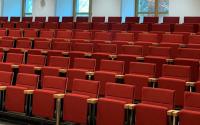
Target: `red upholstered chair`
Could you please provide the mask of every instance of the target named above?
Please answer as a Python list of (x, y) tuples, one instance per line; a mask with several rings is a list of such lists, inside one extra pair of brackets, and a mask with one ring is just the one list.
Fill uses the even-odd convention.
[(33, 21), (33, 17), (22, 17), (22, 22), (32, 22)]
[(8, 31), (8, 36), (13, 37), (22, 37), (23, 35), (23, 34), (22, 30), (19, 30), (11, 29), (9, 30)]
[(33, 54), (40, 55), (44, 53), (45, 53), (49, 52), (47, 51), (51, 49), (51, 41), (50, 40), (42, 39), (35, 39), (34, 42), (33, 49), (29, 49), (28, 52), (29, 54)]
[(93, 72), (95, 71), (96, 61), (95, 59), (79, 58), (75, 58), (73, 63), (72, 68), (68, 69), (67, 72), (67, 76), (69, 80), (68, 86), (67, 89), (69, 91), (73, 90), (72, 89), (72, 85), (73, 81), (75, 78), (82, 79), (86, 79), (86, 73), (89, 72)]
[(106, 82), (115, 82), (116, 79), (115, 79), (117, 75), (121, 75), (124, 74), (124, 62), (122, 61), (106, 60), (101, 60), (100, 66), (100, 70), (99, 71), (95, 71), (94, 76), (94, 80), (99, 81), (100, 81), (100, 95), (103, 96), (105, 95), (105, 86)]
[(109, 59), (111, 55), (116, 55), (117, 53), (117, 45), (115, 44), (108, 44), (99, 43), (95, 44), (93, 53), (92, 54), (92, 58), (95, 58), (97, 62), (96, 63), (96, 70), (99, 70), (100, 65), (100, 61), (103, 59)]
[(115, 42), (120, 41), (129, 42), (133, 42), (134, 40), (134, 34), (132, 33), (128, 33), (118, 32), (116, 33), (115, 34), (113, 40)]
[(0, 37), (3, 37), (7, 35), (7, 31), (8, 30), (2, 29), (0, 31)]
[(149, 31), (149, 27), (148, 24), (131, 24), (130, 29), (130, 31), (135, 32), (148, 32)]
[(73, 17), (71, 16), (72, 17), (68, 16), (68, 17), (63, 16), (62, 18), (62, 22), (73, 22)]
[(66, 89), (67, 83), (67, 79), (62, 77), (48, 76), (44, 76), (42, 83), (42, 89), (38, 89), (33, 92), (32, 112), (32, 117), (41, 117), (46, 119), (53, 120), (55, 115), (54, 116), (55, 110), (56, 108), (54, 95), (57, 94), (64, 94)]
[[(121, 125), (125, 123), (125, 110), (124, 108), (125, 104), (130, 103), (132, 103), (134, 99), (134, 90), (135, 90), (133, 86), (121, 84), (109, 83), (107, 83), (105, 89), (105, 96), (104, 98), (100, 98), (97, 103), (97, 109), (96, 124), (99, 125)], [(114, 114), (116, 115), (113, 115)]]
[(44, 24), (44, 28), (47, 29), (58, 29), (59, 25), (59, 23), (57, 22), (45, 22)]
[(29, 28), (29, 22), (19, 22), (15, 23), (15, 28), (25, 28), (23, 29), (28, 28)]
[(127, 24), (115, 23), (111, 23), (110, 26), (110, 31), (113, 32), (126, 31), (128, 30), (128, 25)]
[(190, 77), (192, 77), (191, 80), (192, 81), (196, 81), (198, 80), (199, 72), (199, 63), (200, 55), (200, 51), (199, 49), (185, 48), (179, 48), (178, 51), (180, 53), (176, 54), (178, 55), (176, 59), (175, 57), (174, 63), (177, 65), (182, 65), (191, 66), (191, 70), (194, 74)]
[(161, 76), (158, 80), (158, 87), (161, 88), (170, 89), (175, 90), (175, 105), (178, 106), (183, 106), (184, 97), (184, 93), (186, 89), (186, 82), (191, 81), (191, 67), (189, 66), (173, 65), (168, 65), (164, 64), (163, 66), (162, 73), (162, 78)]
[(159, 17), (144, 17), (143, 22), (144, 23), (153, 23), (151, 24), (155, 23), (158, 23), (159, 21)]
[(97, 17), (92, 17), (92, 23), (99, 23), (100, 22), (104, 23), (105, 21), (105, 17), (99, 17), (101, 16)]
[(31, 22), (30, 24), (30, 28), (37, 29), (42, 29), (44, 27), (44, 23), (42, 22)]
[(20, 22), (20, 17), (10, 17), (10, 22)]
[(0, 69), (0, 77), (1, 75), (0, 80), (0, 86), (8, 86), (12, 85), (13, 75), (13, 73), (12, 72), (2, 71)]
[(125, 23), (131, 24), (138, 23), (139, 23), (140, 19), (140, 17), (126, 17), (125, 19)]
[(11, 65), (8, 63), (0, 63), (0, 71), (13, 72), (12, 65)]
[(200, 47), (200, 35), (190, 35), (189, 38), (187, 46), (189, 48), (195, 48), (199, 49)]
[[(64, 98), (63, 107), (63, 119), (64, 123), (66, 121), (81, 124), (87, 124), (88, 119), (87, 116), (88, 112), (88, 108), (87, 99), (92, 98), (97, 98), (99, 93), (99, 81), (94, 81), (78, 79), (74, 79), (73, 81), (72, 92), (68, 94), (65, 94)], [(73, 105), (75, 104), (78, 104), (78, 111), (77, 109), (77, 105)]]
[(57, 17), (53, 16), (55, 17), (51, 16), (49, 17), (48, 18), (48, 22), (59, 22), (59, 17)]
[(124, 79), (124, 83), (127, 84), (134, 85), (135, 87), (135, 93), (134, 98), (137, 100), (141, 100), (142, 94), (142, 89), (143, 87), (147, 87), (150, 86), (149, 81), (150, 78), (155, 78), (156, 72), (156, 65), (152, 63), (147, 63), (135, 62), (131, 62), (129, 68), (129, 73), (125, 74)]
[(184, 23), (195, 24), (200, 23), (200, 17), (186, 17), (188, 16), (184, 17)]
[(0, 22), (7, 22), (8, 21), (8, 17), (4, 16), (3, 16), (1, 17), (0, 18)]
[(15, 24), (14, 22), (4, 22), (2, 25), (3, 28), (14, 28)]
[(196, 30), (194, 30), (194, 25), (192, 24), (175, 24), (174, 28), (174, 32), (188, 32), (192, 33)]
[(87, 31), (76, 31), (75, 33), (74, 31), (73, 37), (71, 41), (72, 42), (86, 42), (90, 40), (91, 40), (92, 36), (92, 33)]
[(72, 37), (72, 31), (68, 30), (57, 30), (55, 36), (56, 38), (69, 39), (69, 41)]
[(12, 39), (1, 39), (0, 42), (0, 47), (3, 48), (13, 48), (14, 44), (14, 40)]
[(38, 36), (38, 30), (36, 30), (30, 29), (32, 30), (29, 29), (25, 29), (24, 32), (24, 37), (33, 38), (39, 37)]
[(152, 28), (151, 32), (154, 33), (162, 33), (171, 32), (171, 29), (170, 24), (152, 24)]
[(39, 37), (40, 36), (42, 38), (53, 38), (55, 34), (54, 35), (54, 31), (48, 30), (41, 30), (40, 33)]
[(20, 65), (19, 70), (19, 72), (23, 73), (27, 73), (34, 74), (35, 72), (35, 70), (41, 70), (41, 66), (42, 68), (46, 63), (46, 57), (43, 55), (36, 55), (28, 54), (27, 61), (26, 59), (26, 64), (24, 64)]
[(90, 17), (76, 17), (76, 22), (88, 22), (89, 18)]
[(59, 29), (65, 29), (70, 30), (74, 29), (74, 23), (72, 22), (61, 22), (59, 26)]
[(71, 49), (71, 43), (69, 42), (64, 41), (66, 40), (54, 40), (52, 44), (51, 45), (51, 50), (48, 50), (48, 56), (59, 56), (68, 55), (68, 54)]
[(6, 63), (20, 65), (18, 64), (22, 64), (24, 61), (24, 54), (16, 53), (8, 53), (6, 59)]
[(22, 40), (24, 39), (20, 40), (20, 39), (16, 41), (15, 46), (17, 48), (13, 48), (9, 49), (9, 52), (14, 53), (23, 53), (24, 51), (32, 48), (32, 41), (29, 39), (25, 40), (27, 39)]
[(35, 22), (45, 22), (46, 21), (46, 17), (35, 17)]
[(138, 36), (137, 41), (134, 43), (137, 45), (149, 46), (155, 43), (159, 43), (160, 41), (159, 35), (158, 34), (150, 33), (139, 33)]
[(122, 19), (122, 17), (108, 17), (108, 23), (121, 23)]
[(82, 58), (86, 56), (88, 54), (92, 53), (93, 51), (93, 43), (72, 43), (71, 48), (71, 52), (70, 50), (69, 55), (71, 62), (70, 60), (71, 64), (70, 64), (72, 67), (74, 60), (73, 62), (74, 58), (78, 58), (78, 57)]
[(95, 38), (91, 41), (94, 43), (100, 43), (111, 42), (112, 40), (112, 35), (114, 35), (110, 32), (95, 32), (94, 37)]
[(157, 47), (151, 46), (149, 47), (148, 48), (148, 53), (146, 57), (145, 55), (145, 62), (154, 63), (157, 65), (156, 70), (156, 77), (160, 77), (162, 72), (162, 65), (168, 63), (168, 59), (173, 59), (174, 57), (173, 53), (173, 49), (169, 47)]
[(166, 24), (179, 24), (180, 17), (163, 17), (163, 23)]
[(14, 86), (8, 86), (6, 89), (6, 94), (5, 105), (5, 109), (6, 111), (17, 112), (23, 113), (26, 112), (25, 107), (25, 96), (24, 91), (27, 90), (33, 90), (37, 88), (38, 87), (38, 83), (39, 77), (37, 75), (31, 74), (19, 73), (17, 76), (16, 85)]
[(90, 30), (91, 28), (91, 23), (87, 22), (77, 22), (76, 25), (75, 29), (78, 30)]
[(189, 124), (194, 125), (198, 125), (200, 122), (200, 107), (199, 109), (200, 103), (199, 101), (200, 95), (199, 93), (191, 93), (187, 92), (185, 93), (184, 102), (184, 108), (178, 112), (179, 122), (180, 125), (187, 125)]
[(103, 23), (99, 22), (101, 23), (93, 23), (92, 26), (92, 31), (108, 31), (109, 27), (108, 23)]
[(50, 56), (48, 62), (47, 66), (43, 67), (42, 68), (42, 75), (45, 76), (43, 75), (47, 76), (45, 75), (52, 76), (59, 76), (60, 70), (63, 69), (65, 70), (69, 68), (70, 60), (70, 59), (66, 57), (56, 56)]
[(125, 73), (128, 73), (129, 71), (129, 63), (132, 62), (136, 62), (138, 57), (142, 57), (143, 55), (143, 50), (142, 46), (134, 45), (123, 45), (119, 48), (121, 49), (116, 50), (118, 51), (117, 54), (118, 52), (117, 56), (117, 60), (124, 61), (125, 63)]
[(180, 44), (184, 44), (184, 35), (180, 34), (163, 34), (162, 39), (160, 44), (161, 46), (174, 47), (178, 48)]
[[(173, 109), (174, 107), (174, 94), (175, 94), (173, 90), (162, 89), (148, 88), (144, 87), (142, 93), (142, 103), (139, 104), (135, 106), (133, 110), (135, 111), (135, 125), (168, 125), (169, 121), (167, 114), (168, 111)], [(145, 117), (145, 121), (144, 119)]]

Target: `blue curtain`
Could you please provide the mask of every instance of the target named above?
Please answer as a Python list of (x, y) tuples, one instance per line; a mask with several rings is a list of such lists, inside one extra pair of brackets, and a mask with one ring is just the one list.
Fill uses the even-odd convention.
[(121, 0), (121, 14), (123, 22), (125, 21), (125, 17), (131, 16), (135, 16), (135, 0)]

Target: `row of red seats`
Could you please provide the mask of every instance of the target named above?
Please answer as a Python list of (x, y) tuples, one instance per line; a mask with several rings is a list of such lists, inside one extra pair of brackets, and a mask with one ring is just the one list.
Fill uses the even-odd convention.
[[(163, 23), (174, 24), (175, 24), (179, 23), (180, 17), (163, 17)], [(184, 23), (200, 23), (200, 17), (184, 17)], [(159, 17), (144, 17), (143, 22), (144, 23), (159, 23)], [(126, 17), (125, 22), (128, 23), (139, 23), (140, 21), (140, 17)], [(114, 23), (113, 22), (121, 23), (122, 21), (122, 17), (108, 17), (108, 22)], [(105, 22), (105, 17), (92, 17), (92, 22)], [(89, 17), (76, 17), (76, 22), (87, 22), (89, 21)], [(62, 17), (62, 22), (72, 22), (74, 21), (74, 17)], [(48, 22), (59, 22), (59, 17), (48, 17)], [(31, 22), (33, 21), (33, 17), (22, 17), (22, 22)], [(35, 22), (44, 22), (46, 21), (46, 17), (35, 17)], [(19, 17), (11, 17), (10, 20), (12, 22), (20, 22), (21, 18)], [(6, 22), (8, 21), (8, 17), (0, 17), (0, 22)]]
[(79, 23), (67, 22), (63, 22), (59, 23), (55, 22), (44, 22), (46, 23), (40, 22), (30, 22), (32, 23), (26, 22), (3, 22), (5, 23), (1, 23), (1, 28), (24, 28), (24, 29), (28, 28), (47, 29), (60, 29), (79, 30), (83, 30), (100, 31), (104, 30), (105, 31), (141, 31), (145, 32), (152, 31), (173, 32), (189, 32), (194, 33), (199, 32), (199, 24), (150, 24), (146, 23), (142, 24), (133, 24), (109, 23), (91, 23), (83, 22)]
[[(131, 103), (133, 103), (135, 90), (138, 90), (133, 86), (116, 84), (114, 83), (107, 83), (105, 88), (105, 97), (97, 99), (89, 99), (98, 97), (99, 82), (97, 81), (89, 81), (77, 79), (74, 79), (73, 82), (72, 92), (64, 95), (66, 87), (67, 79), (60, 77), (45, 76), (43, 80), (43, 88), (39, 90), (37, 88), (38, 84), (38, 76), (36, 75), (19, 73), (17, 79), (16, 86), (1, 86), (1, 93), (3, 90), (5, 97), (5, 106), (3, 111), (10, 112), (24, 112), (29, 116), (34, 117), (38, 117), (51, 120), (55, 119), (54, 114), (55, 107), (54, 98), (58, 99), (57, 100), (57, 104), (56, 113), (58, 114), (56, 118), (59, 123), (60, 115), (60, 104), (63, 97), (63, 115), (62, 120), (81, 124), (87, 124), (87, 117), (88, 106), (87, 102), (93, 105), (97, 103), (97, 118), (91, 116), (96, 114), (90, 114), (90, 117), (98, 120), (95, 122), (100, 125), (102, 124), (107, 125), (114, 123), (117, 125), (121, 125), (125, 122), (131, 122), (130, 119), (123, 119), (125, 118), (132, 117), (131, 119), (137, 119), (136, 124), (141, 125), (145, 124), (156, 125), (154, 124), (164, 125), (168, 123), (167, 115), (171, 116), (171, 115), (175, 116), (180, 115), (180, 125), (187, 125), (188, 121), (184, 121), (185, 119), (188, 120), (188, 118), (192, 119), (193, 125), (198, 125), (199, 121), (198, 116), (200, 115), (196, 111), (194, 107), (198, 107), (198, 102), (191, 100), (195, 100), (199, 98), (200, 94), (194, 93), (185, 93), (185, 98), (184, 109), (178, 114), (176, 114), (180, 111), (173, 110), (175, 105), (174, 100), (174, 96), (177, 100), (177, 89), (176, 91), (164, 89), (143, 88), (142, 95), (142, 103), (135, 105)], [(10, 82), (12, 77), (12, 73), (4, 72), (0, 72), (2, 76), (5, 76), (3, 80), (8, 79), (10, 80), (6, 81), (1, 82)], [(25, 97), (32, 95), (33, 93), (33, 104), (28, 103), (29, 101), (25, 103)], [(129, 114), (125, 117), (125, 111), (130, 109), (132, 112), (136, 111), (134, 116)], [(143, 119), (147, 117), (150, 121), (146, 123)], [(117, 113), (113, 117), (113, 112)], [(154, 117), (149, 117), (154, 113)], [(15, 98), (17, 94), (18, 98)], [(79, 106), (77, 111), (77, 105)], [(95, 110), (95, 108), (89, 110)], [(170, 78), (166, 76), (168, 79)], [(165, 83), (166, 85), (169, 83)]]

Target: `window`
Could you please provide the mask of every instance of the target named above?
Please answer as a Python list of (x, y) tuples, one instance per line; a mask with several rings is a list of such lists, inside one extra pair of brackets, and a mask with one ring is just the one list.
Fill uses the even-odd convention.
[(76, 0), (76, 16), (89, 16), (90, 6), (90, 0)]
[(25, 10), (24, 15), (25, 16), (32, 16), (32, 0), (25, 0), (25, 4), (24, 2), (25, 6), (24, 4), (25, 9), (24, 12)]
[(164, 16), (168, 15), (169, 9), (169, 0), (136, 0), (136, 15), (139, 16), (143, 17), (144, 16)]

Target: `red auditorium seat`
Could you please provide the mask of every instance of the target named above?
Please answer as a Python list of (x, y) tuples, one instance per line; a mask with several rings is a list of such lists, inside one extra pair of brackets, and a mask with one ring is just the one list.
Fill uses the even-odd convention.
[(175, 24), (174, 28), (174, 32), (185, 32), (194, 33), (194, 25), (192, 24)]
[(200, 35), (190, 35), (189, 37), (188, 44), (186, 46), (189, 48), (194, 48), (199, 49), (200, 47)]
[(198, 125), (200, 122), (200, 108), (199, 110), (200, 102), (199, 103), (200, 94), (198, 93), (191, 93), (187, 92), (185, 93), (184, 102), (184, 107), (179, 113), (178, 111), (176, 115), (179, 117), (179, 125), (190, 125), (188, 124), (194, 125)]
[(115, 23), (111, 23), (110, 26), (110, 31), (113, 32), (126, 31), (127, 31), (128, 27), (128, 25), (127, 24)]
[(68, 69), (67, 72), (67, 76), (69, 81), (67, 89), (69, 91), (71, 91), (73, 86), (73, 80), (76, 78), (81, 79), (85, 79), (86, 77), (86, 73), (89, 72), (93, 72), (95, 71), (96, 61), (95, 59), (79, 58), (75, 58), (73, 64), (72, 68)]
[(108, 23), (121, 23), (122, 21), (122, 17), (108, 17)]
[(37, 75), (31, 74), (20, 73), (17, 75), (17, 79), (16, 84), (15, 86), (8, 86), (6, 89), (6, 94), (5, 105), (5, 109), (6, 111), (17, 112), (24, 113), (26, 112), (25, 107), (25, 96), (24, 91), (27, 90), (32, 90), (36, 89), (38, 85), (38, 81), (39, 77)]
[[(3, 52), (0, 52), (0, 62), (3, 62), (4, 58), (5, 57)], [(1, 70), (0, 69), (0, 71), (1, 71)]]
[(59, 26), (58, 22), (45, 22), (44, 24), (44, 28), (47, 29), (58, 29), (59, 27)]
[(86, 42), (92, 39), (92, 33), (87, 31), (76, 31), (75, 33), (74, 31), (73, 37), (71, 41), (74, 42)]
[(70, 59), (66, 57), (54, 56), (50, 56), (47, 63), (47, 66), (43, 67), (42, 68), (42, 75), (45, 76), (43, 75), (47, 76), (45, 75), (52, 76), (59, 76), (59, 73), (61, 69), (64, 69), (65, 70), (69, 68), (70, 60)]
[(153, 86), (149, 84), (150, 77), (151, 78), (155, 78), (156, 76), (156, 65), (152, 63), (147, 63), (135, 62), (131, 62), (129, 68), (129, 73), (127, 74), (125, 74), (124, 78), (124, 82), (125, 84), (129, 84), (135, 86), (135, 91), (134, 98), (137, 100), (141, 100), (142, 94), (142, 88), (144, 87)]
[(196, 24), (200, 23), (200, 17), (184, 17), (184, 23)]
[(8, 22), (8, 17), (3, 16), (5, 17), (1, 16), (0, 18), (0, 22), (3, 23), (4, 22)]
[(111, 42), (112, 40), (112, 35), (114, 35), (110, 32), (95, 32), (94, 37), (95, 38), (91, 41), (94, 43), (102, 43)]
[(152, 46), (148, 47), (148, 53), (146, 57), (145, 55), (145, 62), (155, 63), (157, 67), (156, 68), (156, 77), (160, 77), (162, 72), (162, 65), (166, 63), (168, 63), (168, 59), (173, 59), (174, 55), (173, 57), (174, 53), (173, 55), (173, 49), (169, 47), (155, 47)]
[(118, 51), (117, 54), (118, 52), (117, 56), (117, 60), (124, 61), (125, 63), (125, 73), (128, 73), (129, 71), (129, 64), (130, 62), (134, 62), (137, 61), (137, 57), (142, 57), (143, 55), (143, 48), (141, 46), (135, 45), (123, 45), (119, 48), (121, 49), (116, 50)]
[(38, 37), (38, 30), (29, 29), (25, 29), (24, 32), (24, 37), (30, 38), (34, 38)]
[(48, 50), (52, 49), (51, 48), (51, 41), (49, 40), (42, 40), (38, 39), (37, 41), (35, 38), (34, 42), (34, 46), (33, 49), (29, 49), (28, 52), (30, 54), (38, 54), (36, 55), (45, 54), (49, 51)]
[(140, 32), (148, 32), (149, 31), (149, 27), (148, 24), (131, 24), (130, 29), (131, 32), (137, 32), (135, 33)]
[(67, 17), (62, 17), (62, 22), (73, 22), (73, 17), (69, 17), (71, 16)]
[(8, 32), (8, 36), (11, 37), (22, 37), (23, 35), (23, 31), (21, 30), (9, 29)]
[(12, 39), (1, 39), (0, 43), (0, 47), (3, 48), (12, 48), (14, 45), (14, 40)]
[[(139, 104), (134, 107), (133, 110), (135, 112), (135, 116), (133, 119), (135, 118), (135, 125), (168, 125), (169, 121), (168, 114), (167, 116), (168, 111), (173, 109), (174, 107), (174, 91), (170, 90), (161, 89), (147, 88), (143, 88), (142, 95), (142, 103)], [(158, 95), (160, 96), (157, 96)]]
[(7, 30), (3, 29), (0, 29), (0, 37), (8, 36), (7, 35)]
[(180, 17), (163, 17), (163, 23), (166, 24), (179, 24)]
[(59, 29), (66, 29), (70, 30), (74, 29), (74, 23), (72, 22), (61, 22), (59, 25)]
[(56, 108), (54, 95), (57, 94), (64, 94), (66, 89), (67, 79), (62, 77), (46, 76), (45, 76), (42, 83), (42, 89), (38, 89), (33, 92), (32, 110), (32, 117), (38, 117), (47, 119), (52, 120), (55, 118), (55, 114), (54, 116), (55, 110)]
[(29, 28), (29, 23), (27, 22), (19, 22), (15, 23), (15, 28), (21, 29), (20, 28), (24, 29)]
[(30, 24), (30, 28), (37, 29), (42, 29), (44, 27), (44, 23), (42, 22), (31, 22)]
[(112, 55), (116, 55), (117, 53), (117, 45), (115, 44), (110, 44), (96, 43), (94, 46), (94, 50), (92, 54), (92, 58), (95, 58), (96, 60), (96, 70), (99, 70), (100, 65), (100, 61), (103, 59), (110, 59), (111, 54)]
[[(89, 112), (88, 113), (88, 108), (87, 99), (93, 98), (97, 98), (98, 97), (99, 83), (98, 81), (91, 81), (87, 80), (75, 79), (73, 82), (72, 93), (67, 94), (66, 93), (64, 97), (63, 108), (63, 121), (76, 123), (77, 124), (88, 124), (88, 120), (87, 115)], [(73, 104), (78, 104), (79, 106), (78, 110), (76, 110), (78, 106)]]
[(192, 76), (191, 81), (196, 81), (198, 80), (199, 72), (199, 63), (200, 55), (200, 51), (199, 49), (183, 48), (179, 48), (178, 51), (177, 58), (175, 58), (174, 63), (177, 65), (182, 65), (191, 66), (191, 71), (195, 74), (191, 75), (191, 78)]
[(186, 89), (186, 82), (191, 81), (191, 70), (190, 66), (172, 65), (168, 65), (164, 64), (163, 66), (162, 73), (162, 78), (161, 76), (158, 80), (158, 87), (161, 88), (170, 89), (175, 90), (175, 105), (179, 107), (182, 107), (184, 102), (184, 93)]
[[(107, 83), (105, 89), (105, 97), (103, 98), (98, 99), (97, 105), (97, 109), (96, 124), (99, 125), (121, 125), (125, 124), (125, 110), (124, 108), (125, 104), (130, 103), (132, 103), (134, 99), (134, 87), (129, 85), (123, 85), (111, 83)], [(119, 92), (120, 90), (120, 94)], [(113, 115), (114, 114), (116, 115)]]
[(143, 22), (144, 23), (153, 23), (151, 24), (155, 23), (158, 23), (159, 21), (159, 17), (144, 17)]
[(92, 23), (101, 23), (99, 22), (104, 23), (105, 21), (105, 17), (92, 17)]
[(32, 22), (33, 21), (33, 17), (22, 17), (22, 22)]
[(115, 79), (117, 75), (123, 75), (124, 73), (124, 62), (122, 61), (106, 60), (101, 60), (100, 66), (100, 70), (99, 71), (95, 71), (94, 76), (94, 80), (99, 81), (100, 81), (100, 95), (103, 96), (105, 95), (105, 86), (106, 82), (115, 82), (116, 79)]
[(91, 28), (91, 23), (87, 22), (77, 22), (76, 25), (75, 29), (78, 30), (90, 30)]
[(72, 43), (71, 48), (71, 52), (70, 50), (69, 55), (71, 62), (70, 60), (71, 64), (70, 65), (72, 66), (74, 61), (73, 60), (74, 58), (79, 57), (83, 58), (84, 57), (88, 55), (89, 54), (90, 55), (93, 51), (93, 44), (91, 43)]
[(167, 32), (171, 32), (171, 28), (170, 24), (152, 24), (152, 28), (151, 32), (156, 33), (158, 33), (163, 34)]
[(88, 22), (89, 18), (90, 17), (76, 17), (76, 22)]
[(10, 22), (20, 22), (20, 17), (10, 17)]
[(55, 34), (55, 38), (58, 38), (70, 40), (72, 37), (72, 31), (70, 30), (57, 30)]
[(68, 55), (68, 54), (71, 49), (71, 44), (72, 43), (61, 40), (54, 40), (54, 41), (51, 45), (51, 50), (48, 50), (48, 56), (59, 56)]
[(45, 22), (46, 21), (46, 17), (35, 17), (35, 22)]
[(18, 64), (22, 64), (24, 61), (24, 54), (14, 53), (8, 53), (6, 57), (6, 63), (20, 65)]
[(54, 31), (48, 30), (41, 30), (40, 33), (39, 37), (40, 36), (42, 38), (54, 38), (54, 34), (55, 36)]
[(0, 63), (0, 71), (13, 72), (12, 64), (11, 66), (10, 64), (11, 63)]
[(14, 22), (5, 22), (1, 25), (3, 25), (2, 28), (14, 28), (15, 24)]
[(54, 17), (50, 16), (49, 18), (48, 16), (48, 22), (59, 22), (59, 17)]
[(12, 72), (8, 72), (2, 71), (0, 69), (0, 77), (1, 75), (0, 80), (0, 86), (8, 86), (12, 85), (13, 77), (13, 73)]
[(92, 26), (92, 31), (108, 31), (109, 27), (108, 23), (103, 23), (99, 22), (101, 23), (93, 23)]
[(10, 47), (9, 52), (16, 53), (21, 53), (25, 51), (23, 50), (27, 50), (32, 48), (32, 41), (28, 39), (26, 41), (25, 39), (23, 40), (24, 39), (20, 40), (20, 39), (16, 41), (15, 46), (17, 48), (11, 48)]
[(130, 24), (132, 24), (139, 23), (140, 19), (140, 17), (126, 17), (125, 19), (125, 23)]
[[(122, 44), (122, 45), (126, 44), (130, 44), (133, 43), (134, 39), (134, 34), (132, 33), (117, 32), (116, 34), (115, 32), (113, 39), (113, 43), (115, 43), (119, 45)], [(121, 48), (119, 47), (118, 47), (119, 49)]]

